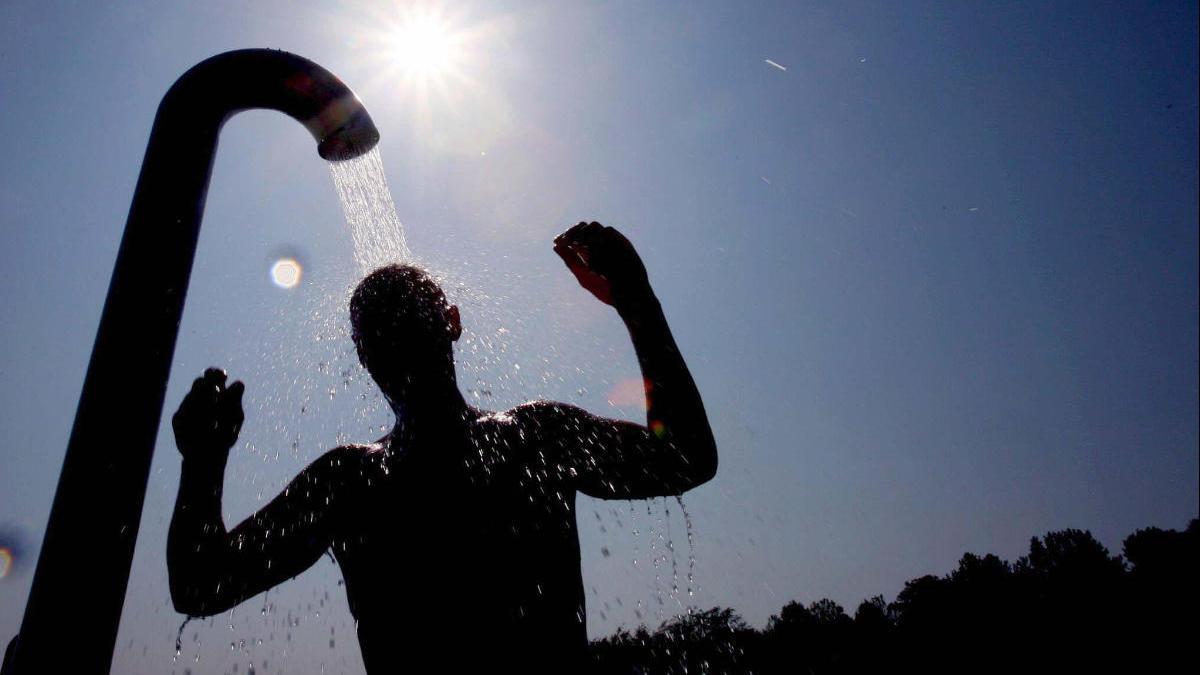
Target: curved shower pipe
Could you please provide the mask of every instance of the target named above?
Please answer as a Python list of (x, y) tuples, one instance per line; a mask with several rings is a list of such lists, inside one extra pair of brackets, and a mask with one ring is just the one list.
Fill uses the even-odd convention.
[(311, 61), (283, 51), (252, 49), (223, 53), (195, 65), (172, 85), (158, 108), (112, 276), (19, 635), (11, 646), (4, 674), (43, 672), (107, 673), (111, 663), (161, 414), (220, 128), (235, 113), (256, 107), (278, 110), (302, 122), (318, 143), (318, 155), (329, 161), (349, 159), (372, 149), (380, 136), (356, 95), (331, 73)]

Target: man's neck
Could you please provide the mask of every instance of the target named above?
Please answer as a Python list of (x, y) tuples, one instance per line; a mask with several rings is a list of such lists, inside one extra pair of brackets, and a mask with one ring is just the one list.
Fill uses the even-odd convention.
[(426, 390), (415, 396), (390, 401), (396, 420), (393, 437), (405, 439), (429, 435), (443, 435), (451, 429), (465, 424), (472, 414), (472, 410), (466, 403), (455, 384), (446, 390), (436, 393)]

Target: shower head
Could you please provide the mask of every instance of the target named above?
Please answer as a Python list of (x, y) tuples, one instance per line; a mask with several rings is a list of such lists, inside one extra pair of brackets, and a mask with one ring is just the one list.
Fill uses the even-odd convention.
[(367, 112), (355, 98), (353, 102), (356, 109), (349, 113), (345, 122), (331, 132), (323, 135), (318, 141), (318, 154), (324, 159), (331, 162), (352, 159), (363, 154), (373, 148), (379, 142), (379, 134)]

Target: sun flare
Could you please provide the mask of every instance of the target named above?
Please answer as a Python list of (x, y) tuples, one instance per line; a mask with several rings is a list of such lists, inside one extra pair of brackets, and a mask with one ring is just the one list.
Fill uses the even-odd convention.
[(511, 111), (501, 86), (512, 66), (517, 22), (510, 13), (480, 13), (478, 7), (441, 0), (406, 0), (402, 2), (368, 3), (358, 15), (340, 17), (352, 59), (366, 73), (360, 91), (372, 100), (385, 100), (399, 112), (399, 117), (411, 123), (415, 139), (425, 145), (479, 156), (511, 125)]
[(460, 57), (458, 38), (444, 20), (431, 12), (405, 17), (398, 25), (392, 38), (393, 46), (391, 55), (396, 66), (405, 74), (416, 79), (426, 80), (444, 77)]

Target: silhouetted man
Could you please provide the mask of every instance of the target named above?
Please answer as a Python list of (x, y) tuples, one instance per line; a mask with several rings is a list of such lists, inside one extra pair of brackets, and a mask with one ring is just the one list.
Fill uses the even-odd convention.
[(411, 266), (387, 266), (372, 273), (357, 287), (349, 307), (358, 357), (378, 384), (396, 415), (394, 430), (374, 444), (338, 447), (311, 463), (275, 500), (228, 532), (220, 516), (224, 465), (243, 421), (241, 382), (225, 385), (225, 373), (212, 368), (196, 381), (172, 421), (183, 460), (181, 483), (168, 541), (170, 588), (176, 610), (193, 616), (219, 613), (302, 572), (330, 549), (341, 567), (366, 669), (375, 674), (392, 671), (572, 673), (581, 668), (587, 647), (575, 509), (576, 492), (612, 500), (677, 495), (712, 478), (717, 468), (717, 451), (699, 393), (677, 349), (638, 255), (624, 235), (597, 223), (580, 223), (555, 239), (555, 249), (586, 290), (616, 309), (628, 328), (646, 384), (647, 425), (598, 417), (569, 404), (537, 401), (498, 414), (469, 407), (457, 388), (452, 344), (461, 334), (459, 314), (429, 275)]

